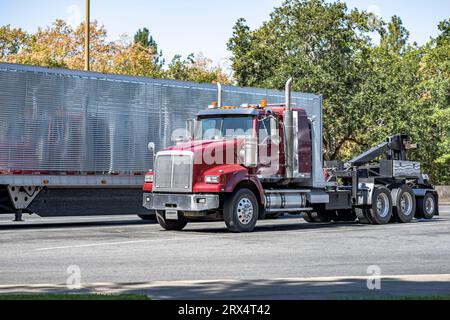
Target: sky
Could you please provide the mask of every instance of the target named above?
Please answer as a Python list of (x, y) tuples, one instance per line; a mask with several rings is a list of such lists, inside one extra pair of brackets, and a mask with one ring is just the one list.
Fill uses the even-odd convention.
[[(105, 26), (111, 40), (116, 40), (123, 34), (133, 35), (139, 28), (148, 27), (168, 62), (176, 54), (202, 53), (217, 63), (226, 64), (226, 58), (231, 55), (226, 48), (226, 44), (232, 33), (232, 28), (238, 18), (242, 17), (246, 19), (251, 28), (256, 28), (264, 21), (268, 19), (273, 8), (282, 4), (282, 0), (137, 0), (91, 0), (91, 19), (97, 21)], [(410, 40), (423, 45), (429, 38), (438, 34), (437, 24), (450, 16), (450, 0), (348, 0), (344, 2), (351, 8), (355, 7), (373, 12), (387, 20), (393, 15), (399, 15), (411, 34)], [(44, 27), (50, 25), (55, 19), (62, 18), (74, 26), (84, 19), (84, 0), (0, 0), (0, 25), (10, 25), (14, 27), (20, 27), (30, 32), (36, 31), (39, 26)]]

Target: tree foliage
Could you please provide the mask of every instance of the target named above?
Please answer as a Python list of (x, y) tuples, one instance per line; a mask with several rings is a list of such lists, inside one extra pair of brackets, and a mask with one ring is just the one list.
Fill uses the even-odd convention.
[[(388, 136), (397, 133), (408, 133), (421, 147), (412, 154), (413, 159), (422, 161), (425, 171), (429, 172), (436, 183), (450, 183), (450, 73), (450, 49), (449, 45), (450, 25), (448, 19), (440, 24), (440, 36), (423, 46), (408, 43), (409, 32), (403, 25), (400, 17), (394, 16), (388, 23), (368, 12), (348, 8), (345, 3), (320, 0), (287, 0), (270, 14), (270, 19), (255, 30), (251, 30), (242, 18), (236, 22), (228, 47), (232, 54), (231, 60), (235, 78), (239, 85), (265, 87), (282, 89), (287, 78), (291, 76), (295, 78), (294, 90), (324, 95), (324, 145), (327, 159), (347, 159), (383, 140)], [(372, 39), (374, 34), (379, 34), (380, 41), (376, 42)]]
[(180, 55), (175, 56), (169, 66), (166, 74), (167, 78), (188, 81), (211, 83), (221, 82), (223, 84), (231, 84), (230, 77), (219, 67), (213, 65), (212, 60), (206, 58), (201, 54), (197, 55), (191, 54), (184, 61)]

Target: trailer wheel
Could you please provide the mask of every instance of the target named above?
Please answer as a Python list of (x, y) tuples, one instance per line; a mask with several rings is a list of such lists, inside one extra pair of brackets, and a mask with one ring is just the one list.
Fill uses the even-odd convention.
[(259, 207), (257, 199), (253, 192), (245, 187), (237, 190), (225, 200), (224, 209), (224, 218), (226, 226), (231, 232), (240, 233), (253, 231), (257, 222), (259, 214)]
[(374, 191), (372, 197), (372, 205), (367, 207), (368, 208), (369, 218), (372, 224), (376, 224), (380, 225), (389, 223), (392, 217), (393, 212), (393, 208), (391, 194), (390, 190), (385, 187), (377, 187)]
[(415, 196), (413, 190), (410, 186), (406, 185), (402, 185), (398, 191), (396, 202), (396, 206), (393, 211), (395, 219), (395, 221), (402, 223), (407, 223), (411, 222), (415, 215), (416, 211), (416, 201)]
[(437, 204), (436, 202), (436, 198), (433, 194), (429, 193), (425, 193), (427, 194), (423, 197), (417, 198), (416, 214), (415, 217), (419, 219), (432, 219), (436, 213)]
[(160, 210), (156, 211), (156, 217), (158, 222), (163, 229), (170, 231), (181, 231), (187, 225), (188, 221), (183, 215), (179, 215), (179, 219), (177, 220), (167, 220), (165, 217), (165, 212), (163, 211), (158, 211)]

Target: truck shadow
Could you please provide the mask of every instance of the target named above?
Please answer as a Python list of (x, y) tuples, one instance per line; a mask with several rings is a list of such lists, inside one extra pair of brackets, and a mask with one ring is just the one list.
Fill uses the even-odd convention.
[[(362, 224), (356, 221), (354, 222), (342, 222), (320, 223), (308, 223), (299, 218), (284, 218), (279, 220), (274, 220), (274, 224), (257, 225), (252, 233), (277, 232), (311, 230), (318, 230), (349, 229), (349, 227), (353, 230), (372, 228), (384, 228), (387, 226), (396, 226), (400, 228), (406, 224), (393, 223), (386, 225), (374, 225)], [(232, 234), (225, 226), (220, 228), (216, 227), (208, 227), (208, 222), (198, 222), (190, 224), (195, 227), (193, 227), (183, 230), (184, 233), (201, 233), (224, 234)], [(415, 220), (410, 224), (437, 223), (445, 219), (436, 219), (430, 220)], [(293, 219), (298, 219), (297, 223), (292, 223)]]
[(155, 221), (143, 221), (138, 218), (134, 219), (115, 221), (88, 221), (66, 222), (48, 222), (40, 223), (38, 220), (32, 223), (19, 222), (12, 224), (0, 224), (0, 231), (5, 230), (13, 230), (42, 229), (65, 228), (69, 229), (73, 228), (92, 227), (99, 227), (124, 226), (147, 225), (155, 225), (158, 223)]

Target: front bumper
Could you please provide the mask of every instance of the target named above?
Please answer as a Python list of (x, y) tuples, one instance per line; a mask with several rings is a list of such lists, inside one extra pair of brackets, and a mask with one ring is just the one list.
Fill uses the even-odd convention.
[(148, 209), (153, 210), (169, 210), (190, 211), (197, 212), (218, 209), (220, 205), (218, 195), (176, 194), (148, 193), (144, 193), (143, 198), (143, 206)]

